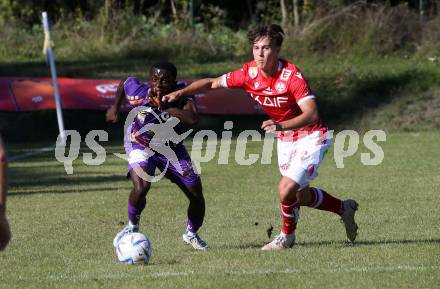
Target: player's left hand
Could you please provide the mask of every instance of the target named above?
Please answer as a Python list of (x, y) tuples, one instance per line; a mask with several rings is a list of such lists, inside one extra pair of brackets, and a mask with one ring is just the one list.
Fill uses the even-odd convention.
[(115, 106), (111, 106), (106, 112), (106, 121), (109, 122), (113, 123), (117, 123), (119, 119), (119, 113), (117, 111)]
[(267, 120), (262, 122), (261, 128), (267, 133), (275, 133), (273, 132), (278, 131), (282, 130), (280, 124), (271, 119)]

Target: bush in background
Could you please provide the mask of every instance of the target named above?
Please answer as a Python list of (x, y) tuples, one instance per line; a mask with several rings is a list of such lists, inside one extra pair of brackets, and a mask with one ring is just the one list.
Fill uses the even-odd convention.
[(328, 54), (344, 54), (348, 53), (382, 55), (400, 52), (408, 54), (429, 50), (434, 50), (438, 47), (440, 40), (440, 31), (438, 27), (440, 16), (427, 21), (421, 21), (419, 15), (405, 5), (390, 7), (383, 5), (370, 5), (360, 2), (346, 7), (318, 13), (313, 17), (309, 19), (298, 29), (293, 29), (287, 41), (292, 53), (307, 55), (311, 53)]
[[(249, 56), (249, 47), (245, 36), (246, 30), (236, 31), (223, 24), (225, 15), (215, 6), (206, 6), (203, 21), (196, 24), (194, 34), (187, 20), (177, 17), (173, 20), (166, 22), (153, 13), (150, 18), (140, 14), (135, 14), (131, 9), (106, 11), (103, 7), (96, 16), (89, 20), (79, 12), (62, 16), (53, 26), (53, 36), (56, 46), (57, 60), (90, 60), (104, 58), (126, 58), (143, 56), (201, 62), (216, 62), (234, 59), (239, 60)], [(316, 8), (313, 15), (304, 20), (300, 27), (287, 27), (286, 44), (284, 48), (285, 54), (297, 56), (343, 54), (362, 54), (384, 55), (395, 53), (413, 54), (438, 53), (440, 45), (440, 16), (421, 22), (418, 14), (404, 5), (392, 7), (381, 5), (372, 5), (361, 2), (351, 5), (323, 11)], [(41, 61), (43, 57), (41, 51), (44, 36), (40, 24), (29, 25), (10, 18), (0, 32), (0, 36), (4, 44), (0, 48), (0, 62), (7, 63), (19, 61)]]

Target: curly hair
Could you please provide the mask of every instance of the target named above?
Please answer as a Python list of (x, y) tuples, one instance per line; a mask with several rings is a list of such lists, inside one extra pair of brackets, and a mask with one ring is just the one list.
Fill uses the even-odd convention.
[(256, 28), (249, 31), (247, 35), (250, 44), (252, 45), (258, 40), (263, 37), (269, 37), (270, 41), (278, 47), (281, 47), (284, 37), (284, 32), (280, 25), (274, 24), (270, 24), (272, 25), (267, 25), (256, 27)]

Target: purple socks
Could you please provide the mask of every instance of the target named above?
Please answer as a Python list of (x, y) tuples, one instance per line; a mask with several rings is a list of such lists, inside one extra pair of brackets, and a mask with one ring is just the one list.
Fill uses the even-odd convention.
[(144, 198), (143, 201), (137, 206), (133, 206), (130, 201), (129, 199), (128, 202), (128, 217), (131, 224), (137, 226), (139, 223), (141, 214), (146, 205), (146, 201)]

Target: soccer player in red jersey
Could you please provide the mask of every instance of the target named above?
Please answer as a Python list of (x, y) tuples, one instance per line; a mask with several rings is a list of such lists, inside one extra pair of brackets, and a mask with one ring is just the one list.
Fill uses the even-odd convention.
[(11, 235), (9, 224), (6, 217), (6, 205), (7, 191), (6, 187), (7, 187), (6, 173), (7, 167), (6, 154), (2, 143), (1, 136), (0, 139), (0, 250), (4, 250), (9, 242)]
[(316, 178), (319, 165), (330, 144), (330, 137), (328, 129), (319, 116), (315, 97), (301, 71), (292, 63), (279, 57), (284, 35), (282, 28), (278, 24), (259, 27), (248, 32), (248, 39), (252, 47), (254, 60), (244, 64), (241, 68), (216, 78), (207, 78), (198, 80), (184, 88), (164, 96), (162, 101), (174, 101), (184, 96), (218, 88), (241, 88), (250, 93), (251, 97), (260, 104), (270, 118), (262, 123), (262, 128), (267, 132), (275, 132), (278, 139), (277, 143), (278, 161), (280, 172), (282, 176), (278, 186), (282, 216), (282, 229), (280, 234), (275, 237), (273, 241), (262, 247), (263, 250), (281, 250), (294, 246), (296, 225), (298, 220), (300, 206), (307, 206), (318, 209), (332, 212), (339, 215), (345, 227), (348, 239), (353, 243), (357, 235), (358, 228), (354, 218), (358, 205), (354, 200), (347, 200), (343, 201), (331, 195), (322, 189), (309, 186), (310, 181)]

